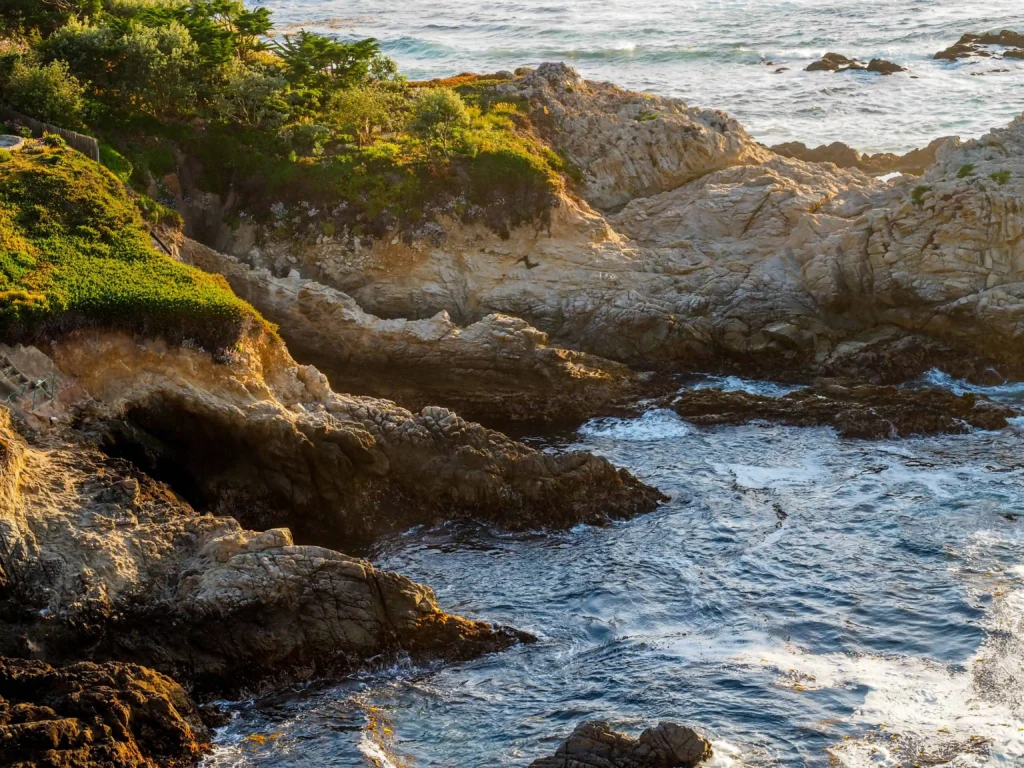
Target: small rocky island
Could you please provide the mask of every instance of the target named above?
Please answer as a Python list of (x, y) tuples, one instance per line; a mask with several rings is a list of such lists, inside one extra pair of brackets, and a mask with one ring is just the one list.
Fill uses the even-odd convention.
[[(134, 35), (151, 23), (174, 33), (214, 92), (155, 77), (141, 84), (104, 59), (70, 55), (96, 42), (58, 9), (16, 13), (40, 35), (5, 41), (16, 61), (0, 81), (9, 112), (104, 133), (100, 163), (12, 118), (0, 150), (0, 388), (0, 766), (184, 766), (197, 764), (222, 719), (209, 700), (349, 674), (373, 659), (456, 662), (535, 641), (522, 629), (449, 614), (430, 588), (359, 558), (382, 536), (420, 525), (476, 522), (515, 532), (599, 525), (651, 513), (668, 497), (597, 454), (546, 452), (505, 436), (501, 425), (562, 425), (654, 402), (704, 426), (761, 420), (831, 426), (847, 437), (870, 439), (1004, 427), (1019, 412), (977, 396), (899, 387), (934, 367), (979, 382), (1024, 378), (1024, 283), (1020, 201), (1024, 194), (1024, 117), (971, 142), (948, 138), (907, 156), (863, 156), (847, 147), (762, 146), (725, 113), (585, 79), (563, 64), (409, 84), (370, 41), (345, 45), (305, 33), (269, 46), (270, 15), (231, 4), (231, 55), (212, 64), (195, 17), (125, 5)], [(588, 721), (537, 766), (690, 767), (709, 759), (714, 745), (690, 728), (665, 722), (633, 738)], [(769, 377), (809, 385), (781, 399), (707, 391), (677, 395), (681, 375), (707, 371)], [(900, 65), (828, 55), (810, 70), (903, 72)], [(962, 40), (945, 59), (1019, 43), (1005, 32)], [(916, 175), (890, 183), (875, 177), (893, 169)], [(32, 84), (44, 83), (50, 98), (34, 102)], [(113, 118), (115, 103), (138, 111)]]

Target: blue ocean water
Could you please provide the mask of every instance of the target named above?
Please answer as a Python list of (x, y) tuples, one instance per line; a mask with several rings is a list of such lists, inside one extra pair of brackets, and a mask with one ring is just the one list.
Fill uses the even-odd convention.
[[(463, 526), (411, 531), (383, 542), (374, 562), (433, 586), (444, 609), (517, 626), (538, 634), (541, 642), (463, 664), (434, 668), (397, 667), (369, 671), (350, 680), (233, 705), (234, 721), (219, 736), (218, 751), (206, 766), (444, 766), (524, 766), (553, 750), (578, 721), (598, 717), (634, 733), (662, 718), (698, 724), (709, 733), (717, 750), (714, 766), (904, 766), (919, 765), (1024, 765), (1024, 423), (999, 432), (879, 442), (841, 439), (831, 430), (754, 425), (701, 430), (668, 411), (654, 410), (633, 419), (595, 419), (571, 435), (533, 439), (550, 450), (585, 448), (605, 455), (671, 494), (674, 500), (653, 514), (606, 528), (581, 527), (564, 533), (513, 534)], [(697, 384), (772, 393), (776, 387), (764, 382), (710, 378)], [(1003, 387), (986, 393), (1006, 401), (1020, 401), (1022, 387)]]
[[(465, 768), (523, 765), (553, 750), (578, 721), (597, 717), (634, 733), (662, 718), (698, 724), (716, 744), (715, 766), (1024, 766), (1024, 422), (999, 432), (875, 442), (839, 439), (831, 430), (751, 425), (700, 430), (664, 410), (634, 418), (593, 420), (573, 434), (533, 439), (551, 451), (581, 448), (600, 452), (673, 496), (672, 502), (653, 514), (606, 528), (516, 535), (466, 526), (411, 531), (382, 542), (373, 562), (433, 586), (445, 610), (522, 627), (541, 637), (537, 644), (450, 667), (370, 669), (350, 679), (229, 705), (234, 717), (204, 768), (361, 766)], [(1024, 27), (1021, 0), (726, 0), (700, 2), (493, 0), (487, 4), (384, 0), (269, 0), (280, 21), (346, 37), (375, 36), (413, 79), (511, 68), (555, 59), (573, 64), (587, 77), (681, 97), (691, 104), (727, 110), (765, 143), (843, 141), (866, 151), (904, 151), (943, 134), (978, 135), (1024, 110), (1024, 65), (999, 60), (948, 65), (930, 59), (966, 31)], [(909, 76), (804, 73), (803, 67), (829, 49), (864, 59), (880, 55), (911, 67)], [(781, 395), (788, 389), (768, 382), (709, 377), (693, 384)], [(1024, 385), (983, 389), (996, 400), (1024, 403)], [(925, 382), (964, 392), (979, 389), (934, 372)]]
[[(904, 151), (945, 135), (977, 136), (1024, 111), (1024, 62), (1007, 60), (951, 64), (933, 60), (932, 55), (952, 44), (965, 32), (1024, 27), (1024, 5), (1018, 0), (645, 0), (491, 0), (487, 2), (442, 3), (437, 0), (262, 0), (282, 25), (302, 26), (344, 38), (374, 36), (412, 79), (447, 76), (464, 71), (484, 72), (562, 60), (576, 67), (586, 78), (612, 81), (629, 88), (682, 97), (690, 105), (721, 109), (739, 118), (755, 137), (768, 144), (798, 139), (812, 145), (841, 140), (863, 151)], [(829, 50), (866, 60), (877, 55), (910, 67), (910, 74), (885, 77), (864, 73), (805, 73), (803, 68)]]

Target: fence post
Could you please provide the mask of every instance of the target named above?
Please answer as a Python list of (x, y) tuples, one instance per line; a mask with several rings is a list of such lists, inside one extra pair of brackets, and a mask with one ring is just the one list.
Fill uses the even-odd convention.
[(100, 162), (99, 144), (95, 138), (67, 129), (55, 125), (44, 123), (24, 115), (5, 106), (0, 106), (0, 115), (3, 119), (21, 122), (31, 129), (35, 137), (41, 137), (46, 133), (59, 134), (70, 146), (98, 163)]

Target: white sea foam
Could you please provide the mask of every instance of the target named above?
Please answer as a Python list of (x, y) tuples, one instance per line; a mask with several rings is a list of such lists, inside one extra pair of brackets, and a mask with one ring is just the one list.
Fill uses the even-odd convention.
[(666, 409), (656, 409), (645, 413), (641, 416), (633, 419), (613, 418), (604, 418), (592, 420), (580, 428), (579, 434), (585, 438), (609, 439), (619, 441), (656, 441), (687, 436), (695, 433), (696, 428), (683, 420), (675, 413)]
[(751, 394), (772, 397), (779, 397), (804, 388), (798, 385), (787, 385), (768, 381), (748, 379), (736, 376), (707, 376), (683, 389), (693, 390), (714, 389), (728, 392), (741, 391)]
[(820, 481), (828, 476), (823, 468), (812, 461), (796, 466), (767, 466), (725, 463), (716, 463), (711, 466), (718, 474), (732, 475), (738, 486), (750, 489), (768, 489), (804, 485)]
[(921, 755), (943, 758), (943, 764), (963, 768), (980, 765), (1024, 765), (1024, 698), (1015, 683), (1024, 664), (1024, 590), (1020, 587), (1024, 566), (1016, 566), (1001, 574), (1001, 585), (1013, 584), (1013, 588), (994, 590), (995, 599), (983, 623), (989, 634), (975, 653), (961, 665), (949, 665), (922, 658), (842, 654), (812, 655), (790, 645), (743, 652), (736, 657), (740, 664), (772, 668), (778, 672), (777, 684), (799, 691), (862, 687), (868, 690), (862, 703), (853, 713), (852, 722), (865, 728), (864, 736), (835, 744), (828, 752), (840, 764), (854, 768), (873, 766), (896, 768)]
[(932, 369), (922, 377), (924, 382), (932, 386), (944, 388), (958, 395), (970, 393), (985, 395), (993, 400), (1014, 403), (1024, 403), (1024, 382), (1015, 382), (999, 385), (976, 385), (961, 379), (955, 379), (946, 373), (936, 369)]

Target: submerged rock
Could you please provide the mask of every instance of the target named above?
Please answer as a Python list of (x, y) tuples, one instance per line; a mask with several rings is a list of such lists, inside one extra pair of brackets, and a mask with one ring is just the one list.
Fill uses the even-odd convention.
[[(934, 59), (952, 61), (977, 57), (992, 57), (992, 52), (985, 49), (989, 46), (1000, 46), (1013, 49), (1019, 49), (1024, 47), (1024, 35), (1011, 30), (1003, 30), (997, 33), (992, 32), (979, 35), (970, 33), (965, 34), (954, 44), (948, 48), (935, 54)], [(1008, 51), (1002, 55), (1016, 58), (1013, 51)]]
[(866, 65), (855, 59), (850, 59), (838, 53), (826, 53), (822, 59), (809, 65), (805, 70), (809, 72), (820, 71), (840, 72), (845, 71), (865, 71), (887, 75), (907, 71), (906, 68), (883, 59), (874, 58)]
[(867, 66), (855, 59), (850, 59), (843, 55), (832, 52), (828, 52), (820, 60), (811, 64), (805, 68), (805, 71), (811, 72), (818, 71), (828, 71), (832, 72), (852, 70), (865, 70)]
[(531, 764), (531, 768), (693, 768), (712, 756), (711, 744), (691, 728), (667, 722), (646, 730), (636, 739), (611, 729), (608, 723), (600, 721), (588, 721), (578, 725), (566, 741), (561, 744), (553, 756), (536, 760)]
[(939, 388), (913, 389), (824, 381), (778, 398), (744, 392), (707, 389), (686, 391), (676, 398), (671, 406), (683, 419), (699, 425), (736, 425), (760, 419), (792, 426), (833, 426), (842, 437), (874, 439), (948, 433), (959, 434), (973, 429), (996, 430), (1007, 426), (1007, 420), (1019, 414), (1016, 410), (972, 394), (959, 396)]
[(209, 749), (211, 734), (202, 721), (199, 710), (178, 684), (163, 675), (135, 665), (79, 663), (56, 669), (40, 661), (0, 658), (0, 768), (99, 768), (155, 768), (159, 766), (193, 766)]
[(870, 61), (867, 67), (867, 72), (872, 72), (879, 73), (883, 75), (890, 75), (895, 73), (908, 71), (906, 67), (901, 66), (887, 60), (875, 58)]

